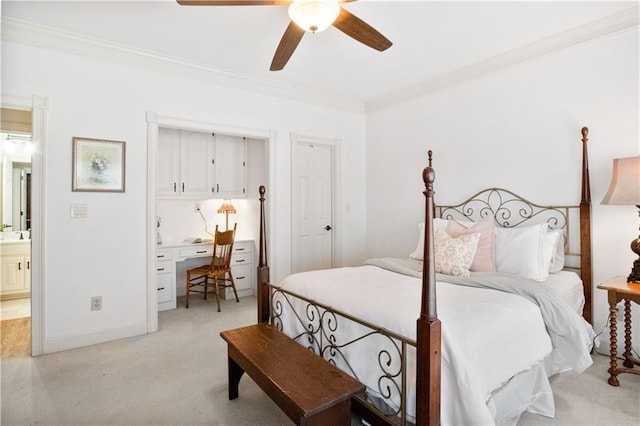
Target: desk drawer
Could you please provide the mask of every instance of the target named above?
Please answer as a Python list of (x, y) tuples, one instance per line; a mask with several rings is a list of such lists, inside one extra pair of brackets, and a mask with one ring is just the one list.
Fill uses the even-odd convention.
[(162, 261), (164, 262), (157, 262), (156, 267), (157, 273), (161, 274), (162, 273), (173, 273), (174, 271), (174, 265), (176, 265), (172, 262), (166, 262)]
[(158, 282), (158, 303), (162, 303), (169, 302), (173, 299), (173, 291), (171, 286), (175, 284), (175, 282), (172, 277), (159, 277)]
[(252, 251), (253, 242), (251, 241), (244, 241), (242, 242), (234, 242), (233, 253), (234, 255), (239, 254), (239, 255), (244, 254), (250, 254)]
[(252, 261), (251, 260), (251, 256), (249, 255), (237, 255), (233, 254), (231, 260), (231, 267), (233, 267), (245, 265), (251, 265)]
[(250, 264), (245, 266), (236, 266), (232, 267), (232, 273), (236, 287), (237, 291), (251, 289), (253, 285), (251, 281), (252, 279), (252, 267)]
[(169, 249), (158, 249), (156, 253), (156, 257), (157, 261), (162, 261), (171, 260), (173, 257), (173, 251)]
[(179, 257), (184, 258), (203, 257), (212, 256), (213, 249), (211, 245), (207, 246), (193, 247), (187, 248), (183, 248), (179, 249)]

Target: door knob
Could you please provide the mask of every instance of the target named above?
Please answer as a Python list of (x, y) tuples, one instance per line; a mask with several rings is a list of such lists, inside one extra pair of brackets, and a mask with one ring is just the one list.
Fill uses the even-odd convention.
[(328, 225), (323, 228), (328, 231), (332, 229), (332, 227)]

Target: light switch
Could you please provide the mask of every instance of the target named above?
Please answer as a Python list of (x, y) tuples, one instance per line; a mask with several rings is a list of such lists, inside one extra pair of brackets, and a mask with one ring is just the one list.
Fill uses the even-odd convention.
[(71, 204), (70, 207), (70, 218), (87, 218), (87, 204)]

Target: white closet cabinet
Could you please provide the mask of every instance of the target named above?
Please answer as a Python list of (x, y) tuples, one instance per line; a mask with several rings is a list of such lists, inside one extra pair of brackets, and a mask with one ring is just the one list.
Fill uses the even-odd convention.
[(215, 137), (215, 180), (216, 184), (215, 191), (215, 195), (219, 198), (247, 198), (247, 170), (246, 166), (247, 150), (246, 138), (216, 134)]
[(178, 188), (181, 182), (180, 173), (180, 131), (174, 129), (158, 128), (158, 135), (157, 175), (156, 186), (157, 184), (157, 194), (163, 196), (170, 196), (179, 195)]
[(185, 130), (158, 128), (157, 192), (159, 196), (178, 196), (194, 198), (210, 198), (215, 190), (214, 183), (214, 164), (215, 142), (212, 134)]

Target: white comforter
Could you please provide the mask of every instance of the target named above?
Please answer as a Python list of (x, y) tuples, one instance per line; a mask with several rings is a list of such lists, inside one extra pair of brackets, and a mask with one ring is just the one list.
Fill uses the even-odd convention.
[[(440, 282), (437, 286), (438, 316), (442, 324), (442, 398), (441, 415), (443, 424), (495, 424), (495, 407), (489, 401), (492, 394), (518, 373), (534, 368), (541, 369), (542, 361), (552, 352), (552, 345), (538, 306), (522, 297), (500, 291), (467, 287)], [(374, 266), (362, 266), (292, 274), (282, 282), (283, 288), (415, 340), (416, 334), (416, 320), (419, 315), (421, 292), (421, 279), (403, 275)], [(357, 378), (367, 386), (369, 392), (375, 395), (386, 394), (386, 383), (378, 384), (380, 373), (366, 367), (379, 363), (378, 355), (381, 338), (371, 338), (348, 349), (347, 360)], [(415, 351), (411, 347), (407, 362), (408, 389), (407, 394), (407, 411), (411, 420), (415, 412)], [(305, 330), (290, 314), (284, 314), (282, 331), (295, 336)], [(340, 324), (340, 333), (361, 334), (361, 326)], [(392, 391), (391, 406), (399, 407), (399, 397)], [(540, 388), (549, 391), (548, 381)], [(338, 367), (349, 369), (338, 360)], [(395, 367), (391, 365), (386, 369), (391, 372)], [(381, 359), (386, 362), (386, 354)]]

